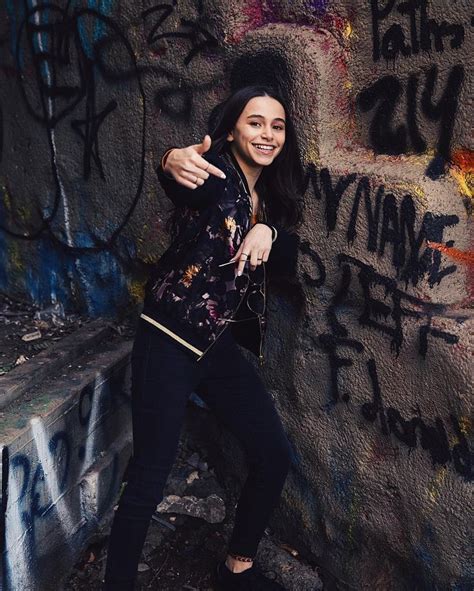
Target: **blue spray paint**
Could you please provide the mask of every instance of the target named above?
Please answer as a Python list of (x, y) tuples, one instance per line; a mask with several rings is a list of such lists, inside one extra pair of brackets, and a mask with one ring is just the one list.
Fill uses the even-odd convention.
[[(36, 0), (29, 0), (28, 5), (29, 10), (32, 10), (39, 6), (41, 9), (34, 12), (29, 18), (29, 22), (38, 25), (48, 25), (50, 14), (50, 9), (41, 6)], [(37, 32), (32, 36), (33, 42), (33, 53), (37, 55), (42, 52), (47, 52), (49, 48), (49, 36), (47, 32)], [(43, 77), (43, 83), (48, 86), (50, 82), (50, 71), (48, 62), (46, 60), (42, 60), (40, 67), (41, 76)]]
[(428, 522), (426, 522), (423, 527), (419, 544), (416, 545), (414, 550), (417, 557), (426, 568), (426, 572), (430, 572), (432, 569), (434, 561), (433, 556), (429, 549), (430, 545), (432, 548), (436, 541), (436, 535), (431, 524)]
[[(96, 0), (97, 8), (100, 13), (106, 16), (109, 16), (112, 10), (113, 4), (113, 0)], [(97, 20), (96, 23), (94, 33), (94, 41), (97, 41), (103, 38), (105, 34), (105, 23), (101, 20)], [(89, 1), (89, 5), (94, 4), (93, 0)]]
[(104, 251), (99, 253), (90, 253), (84, 254), (77, 260), (74, 280), (75, 284), (82, 284), (82, 292), (85, 298), (84, 303), (88, 314), (94, 317), (99, 316), (113, 316), (117, 309), (126, 305), (129, 300), (129, 296), (125, 276), (116, 258), (111, 252)]
[(351, 505), (353, 498), (353, 474), (349, 471), (342, 470), (338, 461), (331, 458), (329, 465), (333, 482), (335, 497), (338, 502), (347, 510)]
[[(32, 302), (43, 308), (59, 302), (63, 305), (66, 312), (74, 312), (87, 313), (90, 317), (111, 316), (129, 303), (129, 294), (125, 274), (114, 254), (108, 251), (86, 253), (78, 255), (66, 251), (56, 245), (47, 236), (34, 242), (21, 245), (24, 260), (31, 261), (24, 273), (24, 288)], [(2, 272), (0, 278), (7, 288), (7, 273)]]
[[(7, 292), (21, 288), (28, 294), (30, 301), (43, 308), (60, 301), (66, 311), (86, 313), (92, 317), (113, 315), (121, 308), (129, 304), (130, 299), (126, 274), (116, 256), (108, 250), (77, 254), (59, 246), (46, 234), (34, 241), (19, 241), (0, 231), (0, 289)], [(12, 277), (19, 277), (8, 258), (9, 245), (11, 240), (15, 240), (15, 246), (19, 249), (21, 260), (28, 262), (21, 278), (22, 286), (11, 286)], [(137, 253), (135, 244), (130, 238), (118, 237), (113, 247), (120, 256), (128, 260), (136, 258)], [(90, 231), (75, 232), (75, 244), (80, 247), (91, 247), (93, 244)], [(9, 213), (5, 205), (5, 196), (0, 192), (0, 219), (9, 219)]]
[[(92, 16), (86, 16), (78, 19), (78, 27), (82, 48), (87, 57), (92, 60), (94, 59), (94, 44), (95, 44), (106, 36), (105, 22), (101, 19), (96, 18), (92, 35), (92, 40), (87, 29), (87, 22), (91, 20)], [(105, 16), (109, 16), (112, 11), (114, 0), (88, 0), (88, 8), (97, 12)]]
[(29, 293), (30, 299), (42, 308), (46, 307), (59, 301), (65, 305), (69, 298), (70, 289), (68, 283), (69, 268), (63, 253), (59, 252), (54, 246), (49, 238), (43, 238), (32, 243), (28, 243), (23, 247), (25, 251), (24, 256), (25, 260), (33, 261), (37, 264), (29, 264), (25, 274), (25, 289)]
[[(10, 275), (10, 262), (8, 256), (8, 238), (6, 234), (0, 231), (0, 289), (4, 292), (8, 292), (8, 279)], [(0, 187), (0, 220), (4, 220), (8, 219), (8, 211), (5, 205), (6, 196), (4, 187)]]
[[(23, 21), (25, 14), (24, 5), (22, 2), (18, 3), (13, 0), (6, 0), (6, 9), (10, 24), (10, 52), (15, 58), (17, 49), (18, 35), (17, 37), (19, 24)], [(22, 69), (24, 64), (24, 57), (20, 50), (18, 57), (17, 67)]]
[(312, 0), (311, 4), (310, 4), (312, 9), (314, 13), (321, 14), (326, 12), (328, 6), (329, 0)]
[(7, 244), (6, 235), (2, 232), (0, 232), (0, 290), (5, 292), (7, 291), (8, 277), (8, 267), (7, 248)]

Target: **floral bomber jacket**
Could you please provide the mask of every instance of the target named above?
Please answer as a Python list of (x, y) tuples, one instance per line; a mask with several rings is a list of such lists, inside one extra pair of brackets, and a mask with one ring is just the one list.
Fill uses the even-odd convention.
[[(204, 184), (194, 189), (188, 189), (164, 173), (160, 164), (157, 169), (158, 178), (165, 193), (179, 211), (176, 237), (152, 269), (145, 291), (145, 300), (141, 317), (166, 333), (201, 359), (228, 326), (232, 324), (237, 341), (263, 360), (262, 354), (265, 322), (244, 322), (245, 330), (228, 321), (235, 318), (245, 294), (247, 283), (241, 280), (246, 276), (235, 277), (235, 265), (218, 266), (233, 257), (251, 226), (252, 202), (246, 178), (232, 152), (228, 148), (220, 153), (206, 152), (203, 157), (226, 173), (225, 180), (211, 174)], [(275, 227), (277, 234), (265, 267), (265, 276), (295, 276), (298, 236), (264, 219)]]

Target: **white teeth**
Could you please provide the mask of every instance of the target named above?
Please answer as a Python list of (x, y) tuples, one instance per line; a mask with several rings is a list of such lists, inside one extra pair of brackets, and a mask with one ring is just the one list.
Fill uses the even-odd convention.
[(256, 148), (263, 149), (269, 151), (273, 150), (274, 148), (273, 146), (269, 146), (254, 144)]

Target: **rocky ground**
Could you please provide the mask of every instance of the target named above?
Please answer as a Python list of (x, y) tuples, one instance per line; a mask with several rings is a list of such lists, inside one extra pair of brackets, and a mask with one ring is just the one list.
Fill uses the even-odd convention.
[[(203, 450), (191, 449), (182, 439), (178, 458), (165, 488), (165, 497), (151, 523), (139, 567), (137, 591), (153, 590), (168, 591), (213, 591), (213, 587), (210, 574), (217, 561), (225, 557), (226, 545), (232, 528), (235, 499), (230, 499), (219, 483), (212, 467), (208, 466)], [(290, 591), (337, 590), (331, 583), (323, 585), (318, 568), (304, 560), (295, 550), (280, 540), (276, 540), (268, 528), (259, 546), (258, 562), (269, 578), (274, 578)], [(105, 567), (108, 527), (107, 531), (99, 532), (76, 565), (65, 586), (65, 591), (92, 591), (99, 590)]]
[(80, 322), (77, 317), (66, 318), (60, 306), (52, 307), (41, 312), (29, 304), (12, 300), (4, 295), (0, 294), (0, 375), (4, 375), (16, 366), (24, 363), (28, 360), (77, 328)]

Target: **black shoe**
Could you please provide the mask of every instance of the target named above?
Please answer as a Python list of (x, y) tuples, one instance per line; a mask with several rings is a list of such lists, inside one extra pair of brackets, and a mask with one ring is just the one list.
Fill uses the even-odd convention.
[(232, 573), (225, 564), (225, 561), (221, 561), (216, 565), (215, 578), (218, 591), (285, 591), (284, 587), (276, 582), (265, 577), (259, 568), (255, 563), (251, 567), (240, 573)]

